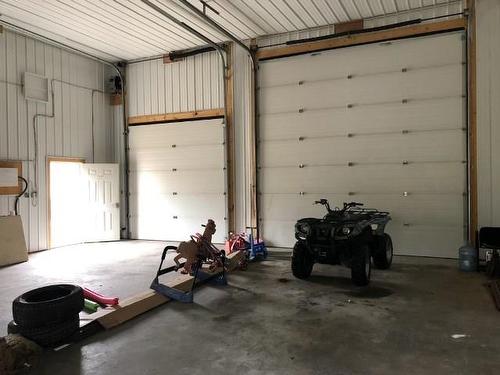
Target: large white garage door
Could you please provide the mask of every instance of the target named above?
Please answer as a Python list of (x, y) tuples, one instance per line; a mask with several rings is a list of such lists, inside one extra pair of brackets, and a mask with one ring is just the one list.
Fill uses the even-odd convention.
[(464, 237), (466, 189), (466, 55), (463, 32), (451, 33), (334, 50), (262, 62), (260, 67), (259, 194), (262, 233), (267, 242), (275, 246), (291, 247), (294, 242), (294, 223), (298, 218), (323, 216), (323, 208), (312, 204), (318, 198), (328, 198), (334, 207), (348, 201), (364, 202), (366, 206), (390, 211), (393, 220), (386, 229), (393, 237), (396, 253), (425, 256), (455, 257)]
[(224, 138), (224, 129), (222, 119), (213, 119), (153, 125), (135, 126), (130, 128), (130, 218), (132, 238), (139, 239), (180, 241), (189, 239), (190, 234), (203, 231), (201, 227), (209, 218), (216, 221), (217, 231), (213, 242), (223, 242), (226, 232), (226, 214)]

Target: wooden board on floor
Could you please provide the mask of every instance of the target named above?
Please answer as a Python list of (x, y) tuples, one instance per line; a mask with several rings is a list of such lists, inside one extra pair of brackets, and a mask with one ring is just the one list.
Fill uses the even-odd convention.
[[(96, 321), (105, 329), (110, 329), (117, 326), (159, 306), (169, 301), (170, 299), (152, 290), (147, 290), (135, 296), (122, 300), (118, 306), (103, 309), (93, 314), (89, 315), (87, 325)], [(179, 273), (165, 285), (181, 290), (185, 292), (190, 290), (193, 282), (193, 276)], [(237, 270), (240, 260), (246, 255), (241, 251), (227, 255), (227, 265), (228, 271)], [(214, 271), (214, 275), (222, 270), (219, 269)]]

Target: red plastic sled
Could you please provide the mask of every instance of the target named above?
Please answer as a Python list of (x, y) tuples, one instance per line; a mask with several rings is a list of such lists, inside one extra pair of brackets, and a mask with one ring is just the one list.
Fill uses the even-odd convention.
[(106, 297), (102, 295), (87, 288), (83, 288), (84, 298), (85, 298), (98, 303), (111, 306), (118, 305), (119, 301), (119, 297)]

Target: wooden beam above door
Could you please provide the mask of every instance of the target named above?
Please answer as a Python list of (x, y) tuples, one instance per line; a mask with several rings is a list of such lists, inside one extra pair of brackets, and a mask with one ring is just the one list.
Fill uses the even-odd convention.
[(261, 60), (284, 57), (313, 52), (318, 51), (345, 47), (411, 37), (441, 32), (463, 29), (467, 29), (467, 20), (463, 17), (444, 21), (431, 23), (425, 23), (380, 31), (363, 33), (341, 37), (303, 43), (273, 48), (263, 48), (258, 50), (257, 55), (258, 59)]
[(172, 122), (185, 121), (207, 119), (220, 118), (224, 117), (224, 108), (217, 108), (215, 109), (209, 109), (193, 111), (148, 115), (132, 116), (128, 118), (128, 122), (129, 126), (133, 126), (153, 124)]

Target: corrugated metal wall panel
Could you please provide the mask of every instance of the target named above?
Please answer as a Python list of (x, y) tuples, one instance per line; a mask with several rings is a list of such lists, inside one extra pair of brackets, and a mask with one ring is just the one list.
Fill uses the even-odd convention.
[(477, 138), (478, 160), (478, 194), (479, 226), (500, 226), (500, 109), (499, 105), (500, 101), (500, 42), (500, 3), (496, 0), (476, 0), (477, 26), (477, 120), (478, 134)]
[(222, 70), (219, 56), (215, 51), (187, 58), (179, 62), (164, 64), (161, 59), (137, 63), (129, 64), (127, 71), (129, 104), (128, 109), (130, 116), (157, 114), (219, 108), (223, 107)]
[[(20, 211), (23, 221), (27, 244), (30, 251), (38, 251), (48, 247), (47, 235), (48, 231), (46, 160), (46, 156), (61, 156), (82, 157), (91, 162), (115, 162), (115, 151), (113, 125), (109, 103), (109, 96), (97, 91), (92, 99), (92, 90), (103, 90), (108, 73), (104, 65), (94, 61), (65, 51), (6, 30), (0, 36), (0, 159), (23, 160), (23, 175), (34, 187), (34, 151), (33, 118), (35, 114), (52, 114), (52, 105), (25, 100), (21, 84), (23, 72), (33, 72), (47, 77), (53, 86), (55, 115), (53, 119), (38, 118), (39, 159), (38, 166), (39, 173), (37, 206), (32, 200), (24, 198), (20, 199)], [(14, 209), (14, 197), (0, 196), (0, 215), (6, 215)], [(92, 146), (92, 102), (94, 106), (94, 134), (97, 142)]]

